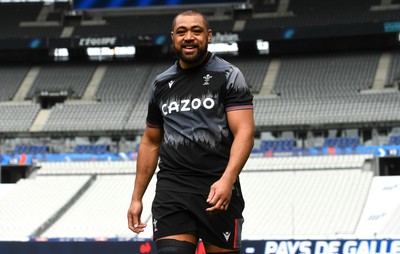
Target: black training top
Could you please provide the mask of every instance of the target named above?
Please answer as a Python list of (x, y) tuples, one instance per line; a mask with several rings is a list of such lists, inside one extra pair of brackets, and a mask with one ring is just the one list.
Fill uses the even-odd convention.
[(152, 85), (146, 122), (149, 127), (158, 128), (163, 128), (164, 134), (163, 141), (161, 145), (159, 166), (160, 170), (157, 175), (157, 190), (169, 190), (203, 194), (208, 194), (210, 186), (222, 176), (229, 159), (230, 149), (233, 141), (233, 137), (227, 122), (226, 112), (236, 110), (253, 109), (253, 97), (240, 70), (236, 67), (212, 53), (208, 53), (206, 61), (196, 68), (182, 69), (177, 62), (167, 70), (156, 77)]

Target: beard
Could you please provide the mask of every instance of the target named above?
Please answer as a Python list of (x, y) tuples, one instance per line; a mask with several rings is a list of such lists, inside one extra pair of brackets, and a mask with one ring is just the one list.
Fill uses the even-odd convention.
[(179, 48), (174, 47), (175, 52), (179, 59), (184, 62), (190, 64), (196, 63), (202, 60), (204, 57), (208, 52), (208, 45), (205, 45), (205, 46), (201, 48), (199, 46), (197, 49), (198, 51), (195, 55), (191, 55), (190, 58), (183, 54), (182, 49), (177, 49)]

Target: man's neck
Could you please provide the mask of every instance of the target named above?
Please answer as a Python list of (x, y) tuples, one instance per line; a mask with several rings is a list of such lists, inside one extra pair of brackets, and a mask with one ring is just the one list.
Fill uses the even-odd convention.
[(185, 62), (180, 59), (179, 62), (180, 67), (183, 69), (187, 69), (194, 68), (202, 64), (206, 60), (209, 53), (208, 51), (207, 54), (206, 54), (198, 61), (193, 63), (189, 63)]

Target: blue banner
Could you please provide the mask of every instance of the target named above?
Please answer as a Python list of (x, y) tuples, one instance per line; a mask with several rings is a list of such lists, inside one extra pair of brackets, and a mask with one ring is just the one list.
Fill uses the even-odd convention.
[[(250, 254), (400, 254), (400, 239), (361, 239), (319, 240), (314, 239), (292, 240), (244, 240), (242, 243), (241, 253)], [(25, 242), (0, 242), (0, 253), (5, 254), (19, 253), (40, 254), (68, 253), (81, 254), (112, 254), (116, 253), (121, 254), (157, 254), (154, 242), (150, 240), (130, 240), (132, 241), (113, 239), (100, 240), (92, 239), (74, 239), (74, 241), (69, 241), (65, 239), (54, 239), (50, 240), (36, 239)], [(200, 243), (195, 254), (205, 254), (204, 246)]]
[[(55, 154), (40, 153), (36, 154), (10, 154), (0, 155), (0, 165), (31, 165), (42, 162), (61, 162), (98, 161), (111, 161), (136, 160), (137, 154), (136, 152), (130, 152), (126, 153), (77, 153)], [(305, 149), (299, 149), (295, 148), (287, 151), (254, 151), (251, 155), (251, 157), (278, 157), (301, 156), (320, 156), (360, 154), (371, 154), (379, 157), (396, 156), (400, 156), (400, 146), (396, 146), (360, 146), (352, 148), (346, 147), (347, 148), (337, 147), (325, 147)]]
[(74, 0), (74, 9), (81, 9), (104, 8), (110, 8), (133, 7), (143, 7), (166, 6), (174, 6), (187, 5), (210, 4), (218, 4), (241, 3), (246, 3), (246, 0), (158, 0), (154, 1), (146, 0), (113, 0)]

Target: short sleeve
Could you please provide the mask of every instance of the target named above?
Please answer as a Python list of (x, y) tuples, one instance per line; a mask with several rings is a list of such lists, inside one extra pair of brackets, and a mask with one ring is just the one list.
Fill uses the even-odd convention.
[(225, 104), (226, 111), (242, 110), (247, 109), (253, 109), (253, 96), (249, 88), (241, 71), (236, 67), (233, 66), (229, 76), (228, 74), (227, 90), (224, 104)]
[(161, 112), (158, 106), (156, 98), (156, 92), (155, 85), (153, 85), (149, 95), (148, 111), (146, 119), (146, 124), (148, 127), (157, 128), (161, 128), (163, 125), (163, 117)]

